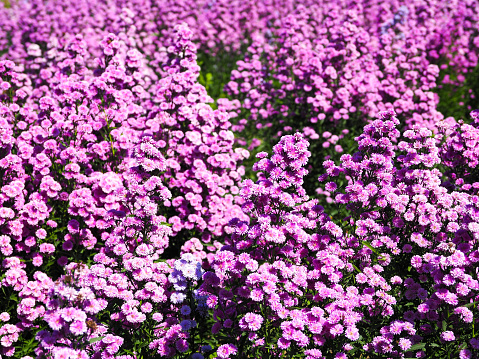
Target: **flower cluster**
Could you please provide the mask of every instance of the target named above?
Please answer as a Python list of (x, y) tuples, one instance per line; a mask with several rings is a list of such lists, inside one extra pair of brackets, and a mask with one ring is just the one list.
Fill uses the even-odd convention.
[[(249, 180), (244, 181), (241, 194), (245, 200), (243, 207), (244, 211), (251, 214), (251, 222), (247, 223), (237, 220), (230, 222), (235, 232), (229, 244), (216, 253), (213, 265), (214, 272), (208, 272), (203, 276), (204, 282), (200, 290), (208, 294), (207, 304), (214, 309), (214, 317), (218, 319), (212, 328), (213, 334), (220, 333), (227, 336), (232, 343), (240, 332), (238, 352), (264, 357), (268, 352), (278, 355), (290, 356), (299, 352), (312, 357), (322, 357), (321, 351), (316, 347), (322, 345), (330, 338), (344, 336), (350, 340), (357, 340), (359, 335), (356, 325), (364, 315), (355, 309), (362, 304), (353, 300), (359, 291), (354, 287), (342, 288), (340, 284), (354, 269), (348, 261), (354, 253), (342, 243), (343, 232), (314, 200), (309, 199), (302, 186), (303, 178), (308, 172), (304, 167), (311, 154), (308, 150), (309, 143), (298, 133), (293, 136), (284, 136), (274, 148), (274, 154), (269, 158), (265, 152), (257, 154), (259, 160), (254, 167), (259, 173), (259, 180), (256, 184)], [(221, 353), (218, 348), (218, 357), (230, 357)]]
[(176, 27), (177, 40), (174, 46), (169, 47), (167, 51), (173, 55), (164, 67), (168, 75), (159, 81), (154, 99), (158, 112), (156, 116), (157, 128), (161, 128), (162, 138), (167, 149), (166, 154), (168, 168), (163, 177), (173, 195), (171, 205), (177, 214), (171, 216), (168, 220), (175, 235), (183, 229), (188, 231), (187, 238), (178, 239), (181, 245), (191, 237), (192, 230), (196, 230), (203, 242), (210, 243), (212, 235), (218, 237), (224, 234), (224, 227), (231, 218), (242, 216), (239, 197), (234, 197), (239, 191), (238, 185), (245, 168), (236, 165), (249, 156), (248, 151), (241, 148), (233, 149), (234, 135), (230, 129), (229, 115), (225, 111), (214, 110), (207, 104), (213, 101), (206, 92), (205, 88), (196, 82), (199, 75), (199, 67), (196, 62), (196, 47), (191, 41), (192, 31), (184, 24)]
[(477, 308), (479, 301), (479, 110), (469, 112), (478, 105), (479, 0), (429, 1), (364, 0), (335, 2), (320, 0), (201, 1), (1, 0), (0, 9), (0, 357), (51, 359), (228, 358), (445, 358), (478, 359)]
[[(245, 170), (239, 164), (249, 153), (243, 149), (234, 149), (228, 114), (207, 105), (211, 101), (203, 86), (197, 83), (198, 68), (190, 31), (185, 24), (176, 27), (167, 56), (162, 62), (161, 81), (152, 82), (158, 77), (144, 62), (144, 56), (131, 45), (132, 40), (109, 32), (100, 42), (98, 57), (89, 58), (88, 45), (81, 35), (66, 35), (47, 55), (38, 53), (42, 48), (29, 45), (31, 57), (45, 59), (41, 62), (28, 57), (22, 67), (9, 60), (0, 60), (0, 75), (2, 86), (0, 112), (1, 133), (0, 162), (0, 210), (2, 269), (6, 272), (2, 279), (9, 313), (18, 312), (17, 333), (25, 333), (25, 338), (34, 337), (40, 344), (37, 356), (89, 356), (94, 350), (113, 357), (123, 350), (156, 350), (173, 354), (168, 343), (154, 344), (150, 349), (145, 342), (138, 348), (132, 332), (142, 326), (151, 331), (151, 339), (166, 335), (160, 328), (174, 324), (177, 310), (167, 316), (169, 299), (167, 275), (174, 260), (195, 227), (202, 242), (215, 242), (226, 234), (225, 226), (232, 217), (246, 218), (235, 195), (240, 189), (236, 186)], [(63, 300), (50, 299), (53, 283), (64, 271), (82, 263), (89, 263), (88, 280), (76, 285), (108, 304), (80, 320), (61, 319), (65, 308), (84, 310), (85, 303), (67, 295)], [(107, 312), (109, 323), (104, 330), (116, 336), (115, 351), (102, 341), (92, 346), (87, 322), (100, 324)], [(5, 353), (16, 356), (14, 344), (20, 338), (16, 335), (5, 341)], [(27, 354), (31, 348), (20, 346), (16, 348)], [(183, 342), (189, 334), (179, 334)], [(203, 299), (194, 297), (200, 307)], [(67, 351), (69, 345), (79, 351)]]
[[(353, 150), (351, 144), (341, 140), (343, 129), (358, 135), (365, 121), (373, 119), (379, 111), (394, 109), (402, 118), (403, 126), (410, 129), (414, 124), (436, 131), (436, 123), (444, 117), (438, 110), (437, 82), (440, 77), (440, 70), (467, 73), (477, 66), (477, 35), (468, 20), (478, 17), (473, 13), (478, 4), (464, 2), (452, 11), (442, 3), (428, 4), (421, 1), (414, 1), (397, 8), (389, 3), (381, 5), (359, 2), (349, 4), (346, 12), (338, 2), (323, 2), (301, 5), (294, 11), (278, 19), (260, 35), (254, 37), (243, 58), (238, 61), (225, 88), (231, 100), (219, 102), (222, 108), (236, 112), (238, 118), (235, 129), (248, 137), (260, 131), (265, 139), (273, 139), (265, 144), (273, 143), (283, 134), (302, 131), (310, 137), (312, 151), (319, 154), (313, 159), (311, 170), (319, 176), (320, 163), (327, 157), (339, 158), (343, 152)], [(468, 23), (461, 30), (461, 35), (451, 31), (459, 17)], [(471, 54), (467, 59), (459, 55), (452, 60), (451, 55), (445, 52), (448, 43), (454, 52)], [(305, 185), (310, 192), (318, 187), (313, 179)], [(475, 51), (471, 51), (465, 44), (474, 42)], [(462, 84), (465, 77), (461, 73), (457, 81)]]
[[(460, 350), (465, 353), (474, 349), (470, 324), (474, 321), (472, 309), (478, 297), (479, 285), (477, 274), (478, 251), (476, 235), (477, 207), (477, 197), (470, 194), (467, 187), (463, 190), (461, 186), (452, 187), (443, 182), (440, 170), (441, 157), (448, 158), (449, 146), (439, 147), (442, 136), (432, 137), (432, 132), (425, 128), (414, 127), (401, 134), (395, 127), (400, 124), (393, 112), (381, 113), (382, 118), (366, 126), (362, 135), (356, 139), (359, 145), (358, 152), (353, 155), (343, 155), (339, 167), (330, 161), (324, 162), (326, 174), (321, 177), (321, 181), (335, 180), (328, 183), (330, 188), (338, 187), (336, 182), (344, 183), (342, 187), (335, 190), (335, 202), (350, 214), (346, 219), (345, 233), (350, 246), (355, 249), (354, 262), (357, 273), (355, 278), (360, 290), (380, 299), (381, 306), (369, 305), (369, 316), (381, 315), (378, 323), (383, 323), (380, 335), (373, 337), (371, 331), (360, 334), (365, 338), (369, 336), (371, 341), (364, 346), (364, 350), (383, 354), (390, 353), (400, 355), (414, 346), (418, 350), (416, 356), (422, 357), (444, 344), (444, 352), (459, 352), (457, 346), (446, 345), (460, 337), (469, 342)], [(402, 327), (397, 321), (387, 324), (388, 318), (399, 318), (409, 327)], [(408, 333), (399, 338), (395, 337), (405, 330)], [(449, 144), (456, 140), (452, 137)]]

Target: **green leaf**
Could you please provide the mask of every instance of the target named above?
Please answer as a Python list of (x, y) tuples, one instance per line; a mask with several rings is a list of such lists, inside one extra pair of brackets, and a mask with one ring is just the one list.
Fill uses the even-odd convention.
[(377, 254), (377, 250), (373, 247), (372, 246), (369, 242), (365, 241), (361, 241), (363, 242), (361, 243), (370, 249), (376, 254)]
[(356, 270), (360, 273), (361, 272), (357, 266), (351, 263), (351, 264), (355, 270)]
[(445, 320), (443, 320), (442, 323), (442, 330), (445, 331), (446, 331), (447, 327), (447, 324)]
[(419, 343), (417, 344), (416, 344), (412, 346), (407, 350), (405, 351), (411, 351), (424, 349), (426, 345), (425, 343)]
[(97, 342), (103, 339), (104, 338), (106, 337), (104, 336), (100, 336), (102, 337), (98, 337), (90, 339), (89, 342), (90, 344), (93, 343)]

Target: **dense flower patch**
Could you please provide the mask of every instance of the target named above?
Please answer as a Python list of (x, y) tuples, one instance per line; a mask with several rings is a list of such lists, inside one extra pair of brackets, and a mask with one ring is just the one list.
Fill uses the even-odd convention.
[(195, 358), (479, 358), (479, 247), (479, 113), (478, 106), (479, 5), (476, 0), (398, 2), (394, 1), (179, 1), (56, 1), (0, 1), (0, 338), (0, 358)]

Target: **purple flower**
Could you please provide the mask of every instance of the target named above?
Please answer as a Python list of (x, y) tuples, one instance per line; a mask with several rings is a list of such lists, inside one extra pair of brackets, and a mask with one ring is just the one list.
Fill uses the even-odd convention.
[(237, 353), (237, 348), (235, 345), (231, 344), (224, 344), (217, 348), (217, 356), (222, 359), (229, 358)]
[(399, 346), (403, 352), (409, 349), (412, 345), (412, 344), (411, 340), (404, 338), (400, 338), (399, 341)]
[(252, 313), (246, 313), (244, 317), (240, 320), (239, 324), (240, 326), (243, 330), (247, 330), (256, 331), (260, 329), (261, 325), (263, 322), (263, 317), (260, 315)]
[(70, 331), (75, 335), (81, 335), (87, 332), (87, 326), (84, 321), (82, 321), (76, 320), (78, 321), (74, 321), (70, 326)]
[(456, 339), (454, 333), (451, 331), (445, 331), (441, 333), (441, 339), (445, 341), (454, 341)]

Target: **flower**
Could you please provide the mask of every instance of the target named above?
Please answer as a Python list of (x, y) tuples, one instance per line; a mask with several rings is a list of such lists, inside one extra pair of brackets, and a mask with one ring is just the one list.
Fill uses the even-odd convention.
[(232, 344), (224, 344), (220, 346), (219, 346), (217, 350), (217, 356), (222, 359), (229, 358), (237, 353), (237, 349), (238, 350), (236, 346)]
[(445, 341), (453, 341), (455, 340), (455, 336), (453, 332), (451, 331), (445, 331), (441, 333), (441, 339)]

